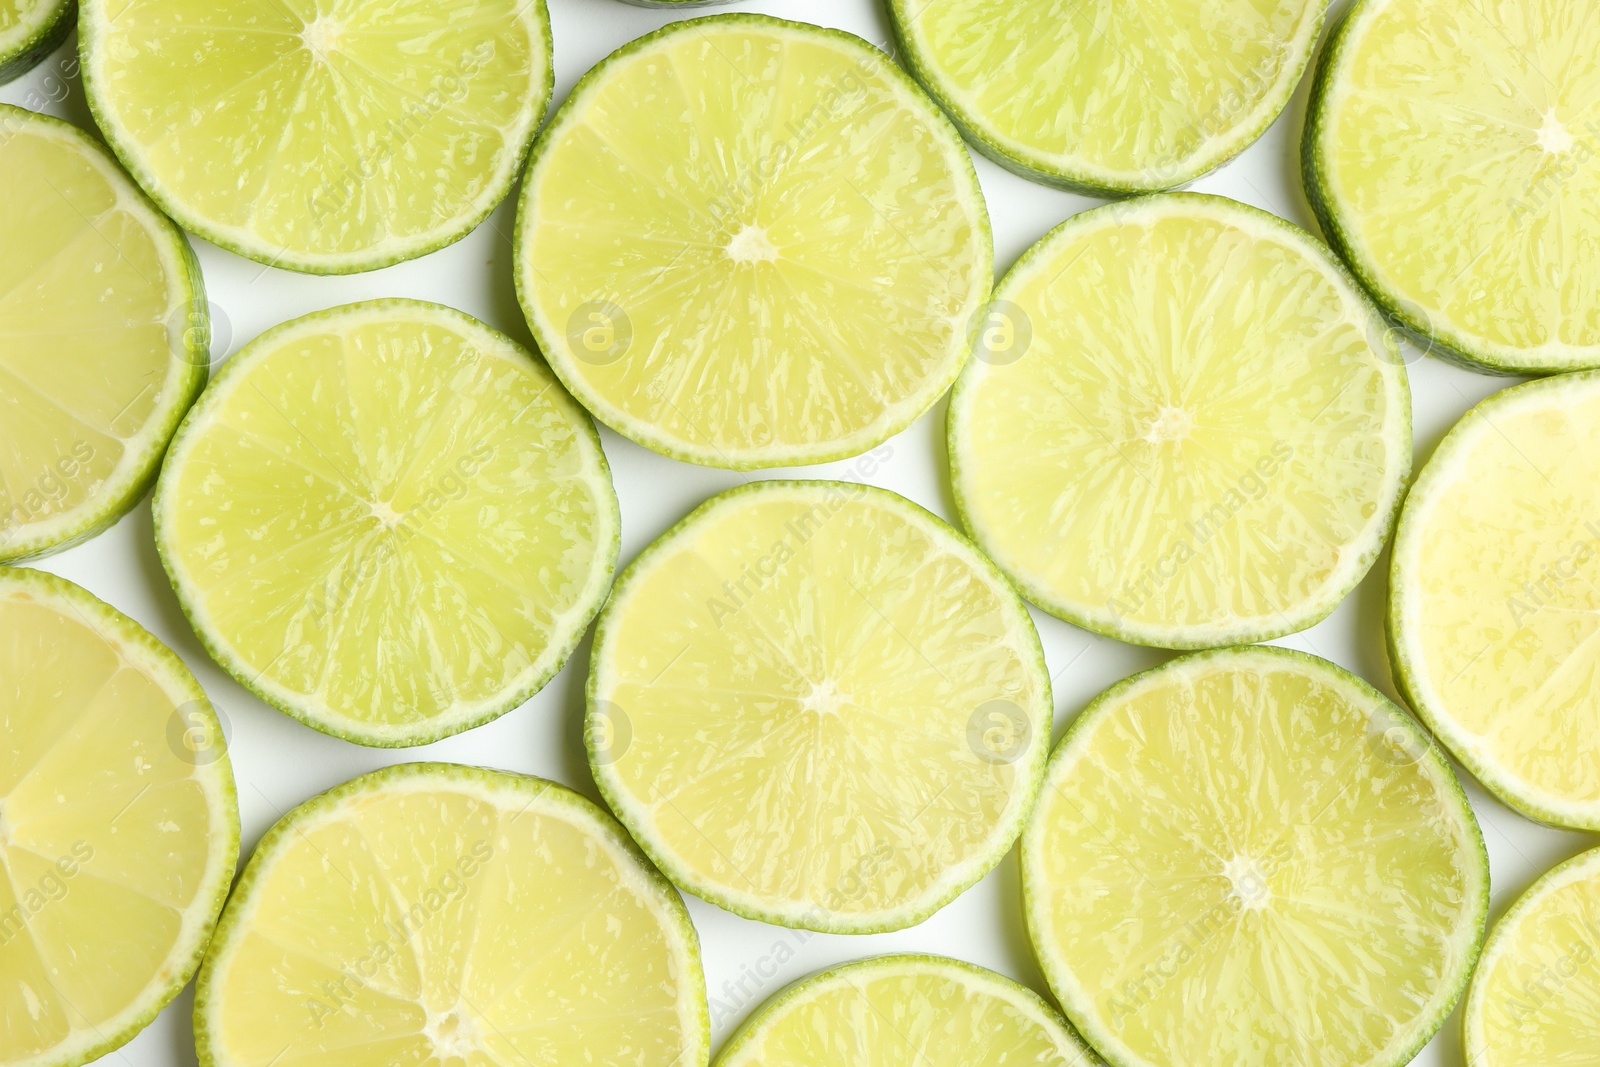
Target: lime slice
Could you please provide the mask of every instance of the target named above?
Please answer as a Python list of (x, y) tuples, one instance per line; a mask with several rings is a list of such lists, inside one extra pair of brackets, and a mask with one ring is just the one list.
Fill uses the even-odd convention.
[(1272, 647), (1240, 647), (1182, 657), (1113, 686), (1080, 714), (1052, 757), (1038, 807), (1022, 839), (1021, 863), (1028, 928), (1050, 985), (1080, 1033), (1117, 1067), (1249, 1067), (1294, 1063), (1389, 1067), (1406, 1063), (1440, 1026), (1466, 986), (1481, 940), (1490, 887), (1487, 855), (1471, 809), (1448, 765), (1411, 718), (1355, 676), (1313, 656)]
[(917, 87), (883, 54), (851, 34), (757, 15), (726, 14), (674, 24), (624, 46), (585, 75), (538, 140), (524, 185), (518, 224), (518, 293), (539, 346), (573, 394), (605, 423), (652, 449), (689, 462), (739, 469), (822, 462), (862, 452), (909, 425), (948, 388), (967, 352), (967, 324), (993, 282), (990, 234), (981, 191), (959, 135)]
[(998, 4), (983, 0), (890, 0), (889, 9), (908, 67), (984, 154), (1028, 179), (1110, 195), (1156, 191), (1185, 184), (1233, 157), (1265, 131), (1288, 101), (1313, 51), (1328, 0), (1093, 0), (1087, 3), (1029, 0)]
[(1049, 682), (1036, 632), (1023, 605), (993, 566), (942, 521), (897, 495), (861, 484), (818, 482), (754, 482), (711, 499), (646, 549), (623, 574), (596, 631), (586, 737), (596, 781), (620, 820), (678, 886), (742, 916), (805, 929), (857, 933), (897, 929), (920, 922), (978, 880), (1010, 848), (1032, 804), (1045, 760), (1052, 710)]
[(263, 837), (229, 903), (196, 984), (195, 1031), (201, 1067), (392, 1067), (397, 1064), (488, 1065), (624, 1064), (703, 1067), (708, 1061), (709, 1023), (698, 943), (683, 902), (605, 813), (576, 793), (539, 778), (440, 763), (398, 765), (357, 778), (293, 809)]
[(238, 856), (239, 828), (234, 784), (219, 722), (197, 682), (181, 660), (135, 622), (66, 580), (42, 572), (0, 567), (0, 1062), (11, 1067), (76, 1067), (118, 1049), (148, 1025), (194, 974), (231, 884)]
[(1600, 973), (1594, 964), (1600, 952), (1600, 850), (1592, 850), (1567, 861), (1542, 877), (1515, 903), (1490, 934), (1465, 1005), (1463, 1025), (1466, 1061), (1474, 1067), (1575, 1067), (1595, 1063), (1600, 1044)]
[(950, 404), (948, 434), (955, 499), (969, 531), (1030, 600), (1070, 622), (1134, 643), (1185, 649), (1261, 640), (1306, 628), (1326, 616), (1366, 573), (1388, 534), (1411, 464), (1409, 391), (1395, 341), (1325, 247), (1303, 231), (1266, 213), (1218, 197), (1173, 193), (1081, 213), (1048, 234), (1003, 278)]
[(1600, 237), (1600, 100), (1593, 57), (1600, 52), (1600, 22), (1585, 8), (1534, 0), (1369, 0), (1353, 5), (1321, 60), (1302, 149), (1307, 192), (1325, 233), (1392, 317), (1423, 336), (1434, 352), (1486, 370), (1522, 375), (1600, 366), (1600, 264), (1591, 251)]
[(181, 233), (155, 210), (105, 150), (79, 129), (61, 121), (0, 103), (0, 204), (0, 246), (6, 250), (0, 269), (0, 563), (56, 551), (107, 528), (136, 503), (148, 488), (175, 427), (204, 384), (209, 363), (209, 326), (199, 269)]
[(615, 565), (620, 519), (607, 465), (594, 426), (542, 365), (509, 339), (456, 310), (414, 301), (389, 300), (350, 305), (302, 317), (266, 332), (229, 361), (179, 429), (154, 502), (157, 547), (184, 609), (209, 652), (258, 697), (315, 728), (365, 745), (420, 745), (483, 723), (523, 703), (560, 669), (605, 597)]
[(552, 93), (551, 33), (544, 0), (466, 0), (443, 7), (425, 0), (399, 0), (381, 6), (341, 0), (82, 0), (80, 39), (84, 88), (99, 127), (140, 184), (180, 225), (218, 245), (269, 265), (324, 275), (370, 270), (426, 254), (460, 239), (484, 219), (509, 190)]
[(1600, 373), (1559, 377), (1502, 391), (1471, 410), (1447, 435), (1412, 487), (1398, 527), (1391, 564), (1389, 638), (1396, 681), (1411, 704), (1457, 758), (1497, 797), (1532, 818), (1563, 826), (1600, 831), (1600, 694), (1595, 687), (1600, 587)]
[(820, 1064), (870, 1063), (874, 1067), (912, 1067), (1032, 1064), (1053, 1067), (1083, 1067), (1098, 1063), (1040, 996), (1003, 976), (965, 962), (929, 955), (892, 955), (845, 964), (791, 985), (763, 1005), (717, 1055), (716, 1067), (815, 1067)]
[(28, 72), (63, 43), (73, 26), (75, 8), (71, 0), (0, 0), (0, 84), (5, 84)]

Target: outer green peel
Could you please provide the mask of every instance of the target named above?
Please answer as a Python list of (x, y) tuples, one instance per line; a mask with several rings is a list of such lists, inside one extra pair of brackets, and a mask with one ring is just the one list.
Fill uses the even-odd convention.
[(74, 0), (0, 0), (0, 86), (28, 72), (63, 43), (74, 25), (76, 9)]

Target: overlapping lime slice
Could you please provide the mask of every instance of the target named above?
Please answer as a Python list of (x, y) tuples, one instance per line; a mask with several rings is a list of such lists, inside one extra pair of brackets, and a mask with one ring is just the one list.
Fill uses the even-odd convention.
[(447, 764), (408, 764), (369, 774), (321, 795), (290, 812), (262, 839), (225, 911), (196, 986), (195, 1028), (201, 1067), (387, 1067), (415, 1065), (620, 1064), (705, 1067), (710, 1031), (697, 940), (680, 897), (644, 860), (612, 819), (575, 793), (543, 779)]
[(1116, 1067), (1274, 1067), (1290, 1063), (1393, 1067), (1408, 1062), (1441, 1025), (1464, 989), (1478, 953), (1488, 904), (1489, 864), (1474, 816), (1449, 766), (1410, 717), (1356, 677), (1320, 659), (1274, 647), (1248, 647), (1185, 656), (1114, 686), (1081, 713), (1053, 755), (1037, 809), (1021, 841), (1027, 926), (1051, 987), (1078, 1031)]
[(616, 558), (619, 516), (607, 465), (592, 423), (539, 362), (509, 339), (458, 311), (417, 301), (389, 300), (350, 305), (296, 319), (263, 334), (231, 359), (182, 424), (162, 474), (154, 505), (157, 546), (185, 611), (212, 656), (262, 699), (320, 730), (368, 745), (419, 745), (480, 724), (517, 706), (544, 685), (562, 665), (606, 595)]
[(209, 363), (209, 327), (199, 269), (181, 233), (147, 201), (99, 143), (68, 123), (0, 103), (0, 246), (6, 251), (0, 269), (0, 562), (24, 559), (56, 550), (98, 533), (132, 507), (148, 488), (175, 427), (204, 384)]
[(327, 274), (367, 271), (426, 253), (458, 240), (481, 222), (509, 190), (552, 92), (551, 35), (544, 0), (463, 0), (444, 6), (419, 0), (374, 5), (353, 0), (83, 0), (80, 21), (83, 83), (97, 122), (122, 161), (154, 199), (186, 229), (241, 255), (288, 269)]
[(72, 28), (75, 8), (71, 0), (0, 0), (0, 84), (5, 84), (26, 73), (62, 44)]
[(845, 933), (895, 929), (920, 922), (984, 875), (1010, 847), (1033, 801), (1048, 742), (1051, 714), (1049, 682), (1036, 634), (1024, 606), (990, 563), (939, 519), (886, 490), (839, 482), (755, 482), (713, 498), (647, 548), (621, 578), (597, 630), (590, 681), (587, 741), (596, 781), (623, 823), (674, 883), (739, 915), (796, 927)]
[(518, 224), (518, 292), (532, 329), (552, 367), (586, 408), (619, 432), (657, 451), (696, 463), (741, 469), (821, 462), (862, 452), (908, 425), (948, 388), (967, 353), (969, 320), (990, 290), (992, 261), (987, 215), (971, 163), (957, 133), (920, 90), (882, 53), (850, 34), (756, 15), (730, 14), (676, 23), (618, 49), (584, 77), (538, 139), (524, 186)]
[(1585, 6), (1546, 0), (1362, 0), (1353, 5), (1321, 61), (1304, 140), (1305, 188), (1327, 235), (1391, 315), (1421, 335), (1434, 351), (1483, 369), (1516, 374), (1600, 367), (1600, 261), (1592, 251), (1600, 236), (1600, 67), (1600, 20)]
[(239, 823), (232, 775), (217, 717), (191, 673), (174, 654), (133, 621), (70, 582), (39, 571), (0, 566), (0, 1062), (10, 1067), (76, 1067), (118, 1049), (151, 1022), (195, 972), (234, 875), (239, 846)]

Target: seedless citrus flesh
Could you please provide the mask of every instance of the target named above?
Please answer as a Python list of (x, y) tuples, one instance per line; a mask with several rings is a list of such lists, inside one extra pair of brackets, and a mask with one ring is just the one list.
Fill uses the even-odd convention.
[(1438, 1028), (1465, 988), (1481, 939), (1488, 900), (1488, 861), (1474, 817), (1451, 770), (1411, 718), (1353, 675), (1312, 656), (1270, 647), (1241, 647), (1182, 657), (1111, 687), (1076, 719), (1051, 759), (1041, 799), (1021, 842), (1027, 924), (1049, 984), (1079, 1032), (1116, 1067), (1341, 1063), (1350, 1067), (1394, 1067), (1407, 1062)]
[(517, 291), (541, 349), (576, 397), (609, 426), (650, 448), (690, 462), (740, 469), (820, 462), (862, 452), (908, 425), (947, 389), (966, 354), (968, 320), (987, 295), (993, 276), (988, 220), (972, 166), (958, 134), (919, 89), (883, 54), (850, 34), (755, 15), (731, 14), (676, 23), (625, 46), (586, 74), (539, 138), (524, 185), (518, 223)]
[(1231, 158), (1263, 133), (1287, 103), (1309, 59), (1322, 23), (1327, 0), (1261, 3), (1250, 0), (1096, 0), (1086, 3), (1034, 0), (998, 5), (978, 0), (891, 0), (890, 9), (909, 67), (981, 151), (1004, 166), (1035, 180), (1116, 195), (1155, 191), (1185, 184)]
[(0, 0), (0, 84), (5, 84), (26, 73), (63, 42), (72, 27), (74, 7), (70, 0)]
[(1322, 59), (1303, 145), (1307, 192), (1325, 231), (1362, 280), (1395, 317), (1436, 344), (1434, 350), (1484, 369), (1515, 374), (1560, 371), (1600, 366), (1600, 265), (1589, 251), (1600, 237), (1600, 169), (1592, 164), (1600, 145), (1600, 25), (1587, 10), (1553, 0), (1363, 0), (1353, 6)]
[(206, 648), (229, 672), (269, 703), (322, 731), (370, 745), (414, 746), (478, 725), (521, 704), (557, 672), (606, 595), (616, 558), (619, 510), (594, 426), (542, 365), (509, 339), (456, 310), (414, 301), (390, 300), (350, 305), (293, 320), (263, 334), (230, 360), (182, 426), (164, 468), (154, 504), (157, 545), (179, 599)]
[(1389, 636), (1396, 681), (1439, 738), (1497, 796), (1526, 815), (1552, 824), (1600, 830), (1600, 696), (1595, 691), (1597, 614), (1600, 598), (1600, 466), (1595, 459), (1600, 440), (1600, 373), (1557, 377), (1503, 391), (1475, 407), (1450, 431), (1416, 481), (1401, 517), (1390, 567)]
[(953, 487), (962, 518), (976, 540), (1034, 603), (1071, 622), (1131, 642), (1184, 649), (1260, 640), (1299, 630), (1324, 618), (1367, 571), (1386, 537), (1411, 465), (1409, 390), (1394, 338), (1323, 245), (1281, 219), (1216, 196), (1168, 194), (1085, 212), (1068, 220), (1033, 247), (1001, 281), (951, 402), (947, 424)]
[(1465, 1058), (1476, 1067), (1528, 1067), (1564, 1064), (1577, 1066), (1593, 1062), (1600, 1045), (1600, 979), (1594, 964), (1600, 953), (1600, 850), (1591, 850), (1546, 873), (1518, 900), (1491, 932), (1467, 999), (1463, 1018)]
[(917, 924), (985, 874), (1011, 845), (1032, 803), (1048, 742), (1052, 702), (1040, 647), (1026, 610), (993, 567), (943, 522), (895, 494), (862, 485), (836, 482), (756, 482), (713, 498), (646, 549), (620, 579), (596, 632), (586, 737), (596, 781), (623, 823), (675, 884), (740, 915), (794, 927), (837, 932), (874, 932)]
[(231, 899), (196, 985), (195, 1032), (202, 1067), (256, 1067), (269, 1063), (316, 1067), (387, 1067), (397, 1063), (556, 1066), (584, 1062), (705, 1066), (708, 1057), (709, 1025), (697, 940), (680, 897), (644, 860), (611, 818), (572, 791), (538, 778), (446, 764), (407, 764), (368, 774), (317, 797), (289, 813), (263, 838)]
[(129, 1042), (179, 992), (199, 963), (233, 876), (239, 848), (239, 827), (233, 779), (217, 718), (193, 676), (175, 655), (133, 621), (64, 579), (38, 571), (0, 567), (0, 1062), (10, 1067), (76, 1067)]
[(791, 985), (760, 1007), (719, 1053), (716, 1067), (809, 1067), (824, 1063), (869, 1063), (877, 1067), (916, 1067), (934, 1062), (949, 1067), (985, 1067), (998, 1064), (1081, 1067), (1099, 1063), (1037, 994), (996, 973), (957, 960), (925, 955), (896, 955), (845, 964)]
[(209, 362), (208, 317), (198, 268), (181, 234), (142, 195), (105, 150), (80, 130), (64, 122), (0, 103), (0, 200), (9, 206), (0, 219), (0, 244), (6, 251), (0, 270), (0, 562), (29, 558), (65, 547), (103, 530), (134, 505), (149, 486), (171, 434), (204, 383)]
[(507, 194), (552, 92), (551, 37), (544, 0), (470, 0), (444, 8), (419, 0), (377, 5), (341, 0), (83, 0), (80, 21), (83, 82), (98, 124), (123, 162), (154, 199), (185, 228), (221, 246), (270, 265), (323, 274), (362, 272), (424, 254), (464, 237)]

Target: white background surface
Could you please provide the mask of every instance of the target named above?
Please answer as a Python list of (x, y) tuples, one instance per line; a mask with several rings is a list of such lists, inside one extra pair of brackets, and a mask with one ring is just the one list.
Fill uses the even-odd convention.
[[(279, 714), (243, 690), (205, 655), (183, 617), (156, 559), (148, 499), (101, 537), (36, 565), (72, 579), (141, 622), (185, 658), (230, 726), (246, 855), (281, 814), (324, 789), (388, 763), (432, 758), (542, 774), (598, 800), (581, 745), (582, 688), (590, 652), (587, 638), (546, 690), (494, 723), (424, 748), (375, 751), (327, 737)], [(808, 934), (746, 921), (692, 898), (687, 902), (702, 938), (716, 1045), (763, 998), (804, 974), (837, 962), (892, 951), (926, 951), (962, 957), (1046, 991), (1023, 930), (1015, 849), (986, 879), (922, 925), (898, 933), (859, 937)], [(533, 347), (512, 289), (514, 194), (462, 242), (418, 260), (364, 275), (324, 278), (267, 269), (194, 238), (214, 314), (213, 360), (222, 361), (265, 328), (307, 312), (363, 299), (406, 295), (458, 307)], [(704, 498), (749, 476), (686, 465), (655, 454), (601, 428), (623, 509), (622, 564)], [(1191, 186), (1252, 204), (1314, 229), (1299, 183), (1298, 146), (1308, 85), (1302, 84), (1289, 108), (1263, 138), (1230, 164)], [(1112, 682), (1172, 655), (1100, 638), (1034, 610), (1055, 685), (1055, 736), (1088, 700)], [(557, 105), (581, 74), (616, 47), (667, 22), (724, 9), (671, 12), (630, 7), (612, 0), (549, 0), (554, 29)], [(1481, 823), (1492, 860), (1494, 919), (1537, 875), (1596, 839), (1535, 826), (1492, 800), (1459, 770)], [(1278, 642), (1335, 660), (1394, 696), (1383, 643), (1386, 552), (1360, 587), (1323, 624)], [(1025, 182), (978, 157), (976, 166), (991, 212), (998, 275), (1055, 223), (1100, 201)], [(1465, 409), (1512, 381), (1464, 372), (1410, 351), (1418, 467)], [(943, 467), (943, 402), (891, 442), (893, 457), (872, 480), (955, 520)], [(0, 90), (0, 100), (54, 113), (93, 129), (77, 80), (74, 39), (35, 71)], [(888, 48), (889, 25), (876, 0), (758, 0), (737, 8), (840, 27)], [(159, 1067), (195, 1063), (189, 1024), (192, 991), (185, 991), (147, 1031), (101, 1063)], [(1462, 1062), (1455, 1017), (1414, 1062), (1423, 1066)], [(757, 476), (845, 477), (847, 462)]]

